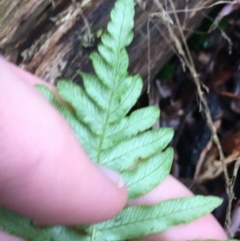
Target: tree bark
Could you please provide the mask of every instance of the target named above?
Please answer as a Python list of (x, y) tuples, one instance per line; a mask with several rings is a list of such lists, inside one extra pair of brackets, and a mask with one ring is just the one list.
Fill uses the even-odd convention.
[[(32, 0), (12, 1), (2, 0), (0, 3), (0, 49), (2, 53), (7, 59), (51, 83), (56, 83), (57, 80), (63, 78), (71, 79), (81, 84), (81, 78), (75, 73), (79, 69), (87, 72), (93, 70), (88, 57), (91, 52), (96, 49), (96, 41), (90, 41), (86, 43), (87, 38), (91, 40), (91, 34), (100, 29), (105, 29), (107, 23), (109, 19), (109, 13), (115, 1), (111, 0), (85, 0), (81, 1), (57, 0)], [(128, 52), (130, 57), (130, 72), (133, 74), (137, 73), (141, 75), (146, 87), (147, 83), (147, 78), (151, 80), (170, 58), (173, 54), (171, 41), (167, 31), (160, 19), (156, 16), (152, 18), (152, 14), (160, 11), (153, 0), (138, 0), (136, 3), (136, 8), (134, 34), (134, 40), (128, 48)], [(176, 10), (186, 10), (177, 12), (182, 28), (189, 31), (184, 31), (186, 37), (190, 35), (191, 31), (200, 23), (203, 18), (203, 13), (209, 10), (197, 10), (185, 11), (191, 9), (198, 9), (216, 2), (213, 0), (173, 0)], [(173, 10), (169, 2), (164, 0), (159, 0), (167, 11)], [(175, 23), (174, 16), (170, 11), (169, 15), (173, 22), (173, 27), (177, 29), (175, 32), (179, 37), (179, 32)]]

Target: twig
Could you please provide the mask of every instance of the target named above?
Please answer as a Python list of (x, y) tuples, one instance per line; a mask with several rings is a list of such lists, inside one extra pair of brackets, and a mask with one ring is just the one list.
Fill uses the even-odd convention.
[[(234, 198), (233, 186), (234, 182), (229, 177), (228, 173), (227, 168), (224, 161), (225, 159), (222, 147), (221, 146), (220, 141), (217, 135), (217, 132), (212, 119), (208, 105), (206, 99), (205, 94), (202, 90), (203, 85), (200, 80), (198, 75), (186, 41), (180, 22), (178, 18), (176, 9), (172, 0), (170, 2), (172, 8), (172, 12), (174, 16), (181, 38), (181, 42), (180, 41), (174, 31), (171, 23), (169, 14), (170, 12), (166, 12), (163, 7), (159, 0), (153, 0), (161, 12), (158, 15), (167, 28), (170, 38), (172, 39), (176, 49), (177, 49), (178, 53), (186, 66), (189, 70), (191, 75), (192, 76), (196, 86), (200, 110), (205, 118), (211, 132), (213, 141), (217, 147), (222, 165), (225, 178), (226, 191), (228, 195), (229, 199), (228, 206), (228, 212), (226, 216), (225, 224), (228, 234), (231, 221), (231, 212), (232, 202)], [(218, 4), (224, 2), (226, 1), (219, 1)], [(209, 6), (210, 7), (217, 4), (216, 3), (215, 3)], [(237, 168), (240, 167), (238, 163)], [(183, 47), (181, 43), (183, 41)]]
[(170, 10), (166, 11), (168, 14), (175, 13), (182, 13), (193, 12), (200, 11), (205, 9), (209, 9), (221, 4), (233, 4), (238, 1), (216, 1), (218, 2), (209, 5), (205, 5), (208, 3), (206, 1), (205, 3), (202, 7), (187, 9), (186, 8), (184, 9), (175, 10), (169, 11)]
[(240, 226), (240, 202), (238, 201), (233, 211), (231, 223), (231, 226), (229, 228), (230, 237), (234, 237)]
[(151, 59), (150, 44), (150, 31), (149, 29), (150, 19), (148, 19), (147, 24), (147, 32), (148, 48), (148, 56), (147, 54), (148, 60), (148, 83), (147, 92), (149, 95), (150, 91), (150, 86), (151, 86), (150, 84), (151, 80), (150, 82), (151, 78)]
[(231, 179), (229, 181), (229, 188), (228, 192), (230, 193), (227, 193), (229, 198), (227, 210), (225, 224), (226, 230), (230, 238), (233, 235), (231, 227), (232, 227), (231, 222), (231, 217), (232, 203), (235, 198), (234, 192), (233, 188), (234, 189), (236, 179), (240, 164), (240, 156), (235, 163), (234, 168), (233, 175)]

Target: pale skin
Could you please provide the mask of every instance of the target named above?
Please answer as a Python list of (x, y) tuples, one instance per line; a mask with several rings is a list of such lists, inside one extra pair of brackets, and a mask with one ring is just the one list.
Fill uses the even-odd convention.
[[(1, 59), (0, 60), (0, 72), (1, 76), (0, 85), (0, 166), (0, 204), (16, 211), (34, 220), (38, 223), (46, 225), (57, 224), (87, 224), (102, 221), (110, 218), (117, 214), (127, 203), (127, 191), (120, 176), (116, 173), (92, 163), (87, 156), (75, 137), (73, 132), (64, 119), (41, 95), (34, 87), (34, 83), (45, 83), (36, 77)], [(223, 240), (227, 238), (224, 231), (211, 214), (189, 224), (172, 228), (159, 234), (153, 235), (141, 240), (161, 241), (170, 240), (182, 241), (194, 239), (205, 239), (209, 238)], [(135, 202), (142, 204), (153, 204), (167, 199), (193, 195), (190, 191), (171, 176), (168, 176), (163, 183), (147, 195)], [(22, 241), (22, 239), (0, 232), (0, 241)]]

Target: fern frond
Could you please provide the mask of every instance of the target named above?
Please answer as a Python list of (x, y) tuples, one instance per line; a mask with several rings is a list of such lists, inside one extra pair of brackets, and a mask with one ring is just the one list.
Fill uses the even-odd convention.
[[(138, 75), (132, 76), (128, 74), (129, 59), (125, 48), (129, 45), (133, 38), (134, 0), (117, 0), (115, 5), (110, 15), (110, 21), (98, 47), (98, 52), (91, 54), (90, 58), (96, 74), (90, 74), (79, 72), (83, 80), (84, 88), (68, 81), (59, 81), (56, 87), (62, 100), (58, 99), (52, 91), (42, 86), (37, 87), (46, 97), (64, 116), (92, 161), (109, 167), (121, 173), (127, 185), (130, 199), (146, 194), (163, 181), (165, 177), (169, 174), (173, 157), (173, 150), (167, 147), (173, 136), (173, 130), (169, 128), (161, 128), (157, 130), (150, 130), (151, 126), (159, 119), (160, 111), (155, 107), (146, 107), (129, 113), (141, 94), (143, 84), (141, 79)], [(111, 220), (94, 225), (69, 227), (58, 226), (39, 229), (30, 220), (8, 210), (0, 207), (0, 227), (8, 232), (34, 241), (118, 241), (162, 231), (174, 225), (189, 222), (210, 212), (222, 202), (217, 198), (199, 196), (166, 201), (152, 206), (127, 207), (121, 213)]]
[(172, 226), (187, 223), (204, 215), (212, 211), (216, 206), (220, 205), (222, 201), (218, 198), (214, 197), (208, 197), (198, 196), (196, 197), (192, 197), (182, 198), (164, 201), (160, 203), (153, 206), (138, 206), (125, 208), (121, 213), (114, 218), (108, 221), (95, 225), (95, 234), (96, 240), (100, 241), (116, 241), (135, 238), (146, 235), (163, 231)]

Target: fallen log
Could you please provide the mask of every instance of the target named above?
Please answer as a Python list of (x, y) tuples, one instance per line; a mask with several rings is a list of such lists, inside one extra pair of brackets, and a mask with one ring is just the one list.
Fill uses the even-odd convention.
[[(91, 52), (96, 49), (97, 41), (94, 37), (94, 33), (101, 29), (105, 28), (109, 18), (109, 13), (114, 3), (112, 0), (100, 0), (96, 1), (90, 0), (77, 1), (57, 0), (38, 0), (6, 1), (2, 0), (0, 3), (0, 49), (2, 54), (10, 61), (29, 71), (51, 83), (56, 83), (56, 81), (62, 78), (72, 79), (76, 82), (81, 83), (80, 77), (76, 74), (76, 70), (80, 69), (86, 71), (91, 71), (92, 67), (88, 57)], [(147, 79), (152, 80), (157, 73), (173, 54), (171, 47), (171, 40), (163, 23), (158, 17), (152, 15), (160, 11), (153, 0), (149, 1), (145, 0), (138, 0), (136, 3), (136, 10), (134, 31), (135, 35), (134, 40), (128, 48), (128, 52), (130, 56), (130, 72), (134, 74), (139, 73), (143, 78), (146, 87)], [(189, 36), (192, 31), (203, 20), (203, 14), (209, 9), (205, 8), (200, 11), (201, 8), (214, 3), (214, 0), (193, 0), (189, 1), (183, 0), (173, 0), (176, 9), (176, 13), (179, 19), (185, 35)], [(169, 1), (160, 0), (160, 2), (169, 14), (167, 21), (173, 21), (173, 27), (177, 29), (175, 32), (179, 37), (179, 33), (175, 24), (173, 10)]]

